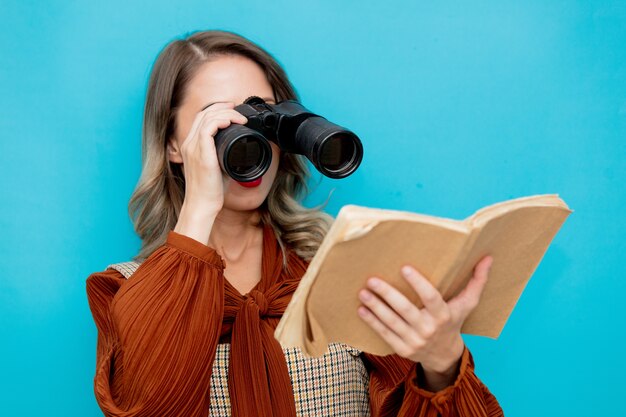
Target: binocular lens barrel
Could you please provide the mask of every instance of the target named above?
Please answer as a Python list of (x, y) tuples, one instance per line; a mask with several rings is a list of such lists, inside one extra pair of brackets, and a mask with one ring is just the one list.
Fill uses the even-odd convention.
[(228, 173), (231, 177), (237, 181), (245, 182), (252, 181), (260, 177), (266, 172), (270, 165), (272, 156), (271, 148), (267, 140), (264, 136), (252, 129), (238, 125), (231, 125), (230, 129), (221, 130), (215, 137), (217, 155), (223, 170)]
[(302, 122), (295, 135), (295, 142), (300, 152), (307, 157), (320, 172), (329, 177), (337, 179), (346, 177), (354, 172), (361, 163), (363, 154), (362, 144), (355, 134), (321, 117), (311, 117)]
[(340, 133), (329, 137), (321, 146), (319, 154), (319, 163), (326, 171), (340, 174), (344, 176), (353, 171), (358, 165), (357, 160), (357, 148), (356, 144), (351, 137), (343, 135)]

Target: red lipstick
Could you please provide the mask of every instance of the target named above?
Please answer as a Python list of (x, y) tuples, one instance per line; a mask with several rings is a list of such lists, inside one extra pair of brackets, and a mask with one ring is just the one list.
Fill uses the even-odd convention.
[(250, 182), (241, 182), (237, 181), (237, 183), (243, 187), (248, 188), (252, 188), (256, 187), (260, 185), (262, 181), (262, 177)]

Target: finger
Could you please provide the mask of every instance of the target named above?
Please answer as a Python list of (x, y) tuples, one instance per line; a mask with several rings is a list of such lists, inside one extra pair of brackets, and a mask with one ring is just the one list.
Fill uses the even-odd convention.
[(199, 113), (208, 112), (212, 111), (216, 109), (227, 108), (232, 108), (236, 107), (234, 102), (215, 102), (203, 108)]
[(456, 311), (464, 319), (475, 309), (479, 302), (483, 291), (486, 284), (493, 260), (492, 256), (486, 256), (475, 266), (473, 276), (463, 290), (449, 301), (448, 305), (450, 309)]
[(419, 327), (423, 319), (422, 315), (420, 313), (419, 308), (394, 287), (385, 281), (374, 277), (367, 280), (367, 285), (369, 289), (377, 294), (405, 321), (414, 327)]
[[(198, 139), (201, 137), (206, 139), (207, 135), (213, 138), (220, 129), (224, 129), (234, 123), (245, 125), (248, 121), (245, 116), (229, 107), (231, 103), (217, 103), (212, 106), (223, 107), (211, 113), (205, 112), (200, 112), (193, 125), (187, 138), (181, 146), (181, 152), (187, 153), (190, 152), (194, 153), (196, 149), (205, 147), (207, 141)], [(210, 143), (211, 147), (214, 147), (214, 143)], [(187, 151), (192, 148), (193, 151)]]
[(215, 114), (218, 111), (232, 109), (236, 106), (233, 102), (218, 102), (210, 105), (197, 113), (190, 129), (190, 136), (201, 122), (209, 115)]
[[(229, 121), (228, 125), (220, 128), (224, 128), (233, 123), (244, 124), (248, 122), (247, 118), (240, 113), (234, 110), (230, 109), (223, 109), (221, 110), (207, 115), (201, 120), (197, 130), (204, 130), (212, 121), (217, 120), (227, 120)], [(214, 137), (217, 133), (217, 131), (212, 131), (210, 135)]]
[[(402, 337), (406, 337), (406, 335), (413, 331), (408, 323), (394, 310), (373, 293), (365, 289), (364, 289), (359, 292), (359, 297), (362, 302), (366, 306), (388, 327), (394, 331), (394, 332)], [(387, 302), (387, 298), (383, 298), (386, 302)]]
[(374, 313), (365, 306), (360, 306), (357, 311), (360, 317), (388, 344), (393, 348), (395, 352), (401, 354), (406, 352), (408, 354), (409, 348), (407, 344), (390, 328), (383, 323)]
[[(219, 120), (219, 128), (223, 129), (227, 127), (234, 122), (243, 123), (247, 123), (247, 118), (240, 113), (232, 109), (223, 109), (210, 114), (206, 114), (200, 122), (200, 124), (197, 129), (202, 130), (206, 132), (208, 130), (210, 135), (214, 137), (217, 133), (217, 129), (207, 129), (208, 126), (215, 127), (214, 122)], [(226, 125), (224, 125), (224, 121), (228, 121)]]
[(225, 109), (232, 109), (235, 107), (235, 103), (231, 102), (218, 102), (212, 104), (201, 111), (197, 113), (195, 117), (189, 132), (187, 136), (188, 139), (196, 137), (196, 132), (198, 128), (209, 115), (213, 114), (217, 111)]
[(449, 313), (448, 308), (439, 291), (418, 271), (414, 268), (408, 265), (407, 265), (402, 268), (402, 274), (405, 279), (417, 293), (431, 316), (438, 320), (442, 320), (443, 321), (449, 319)]
[(247, 118), (241, 113), (231, 108), (227, 108), (223, 109), (218, 109), (208, 114), (204, 117), (211, 118), (226, 118), (238, 120), (243, 119), (247, 120)]
[[(220, 129), (224, 129), (231, 125), (231, 120), (227, 118), (214, 118), (209, 120), (203, 124), (199, 128), (199, 136), (203, 138), (209, 137), (214, 138), (217, 133)], [(214, 142), (212, 139), (210, 142)]]
[(216, 133), (220, 128), (224, 128), (230, 125), (231, 123), (229, 119), (223, 118), (225, 119), (206, 119), (197, 127), (197, 134), (181, 145), (181, 150), (183, 154), (195, 154), (208, 146), (210, 150), (215, 148), (214, 140), (202, 140), (208, 137), (213, 138)]

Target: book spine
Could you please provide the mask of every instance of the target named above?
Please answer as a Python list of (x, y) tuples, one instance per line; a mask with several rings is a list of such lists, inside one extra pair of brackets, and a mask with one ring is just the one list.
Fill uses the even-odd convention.
[(438, 288), (443, 297), (446, 301), (454, 295), (449, 293), (451, 288), (455, 286), (456, 281), (462, 277), (458, 277), (459, 270), (465, 265), (467, 256), (471, 251), (482, 230), (481, 228), (472, 228), (470, 233), (455, 258), (455, 261), (445, 274), (439, 283)]

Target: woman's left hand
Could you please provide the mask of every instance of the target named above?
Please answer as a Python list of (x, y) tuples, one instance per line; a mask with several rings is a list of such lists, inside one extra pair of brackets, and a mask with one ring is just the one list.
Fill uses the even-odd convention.
[(425, 372), (437, 375), (446, 375), (455, 370), (463, 353), (464, 343), (460, 331), (464, 321), (478, 303), (488, 277), (493, 258), (489, 254), (476, 264), (472, 278), (462, 292), (447, 302), (443, 300), (439, 291), (422, 275), (414, 268), (408, 265), (402, 268), (402, 274), (423, 302), (424, 307), (420, 309), (395, 288), (380, 278), (373, 277), (368, 280), (367, 287), (359, 292), (359, 297), (364, 306), (360, 306), (358, 310), (360, 317), (374, 329), (394, 350), (398, 355), (420, 363)]

